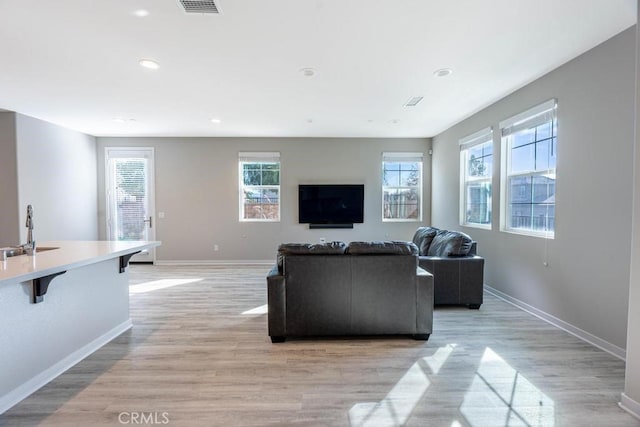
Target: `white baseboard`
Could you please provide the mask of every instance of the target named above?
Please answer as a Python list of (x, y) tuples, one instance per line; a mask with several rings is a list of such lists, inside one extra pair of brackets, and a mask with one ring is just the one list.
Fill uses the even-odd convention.
[(165, 260), (155, 260), (155, 265), (162, 266), (179, 266), (183, 265), (188, 266), (224, 266), (231, 265), (229, 266), (242, 265), (273, 265), (276, 263), (275, 259), (271, 260)]
[(0, 415), (12, 407), (48, 383), (63, 373), (118, 336), (132, 327), (132, 322), (130, 319), (117, 326), (81, 348), (75, 351), (60, 361), (0, 398)]
[(624, 361), (626, 360), (626, 350), (602, 339), (590, 333), (579, 328), (556, 317), (508, 295), (485, 284), (484, 289), (489, 293), (549, 323), (558, 328), (563, 330), (592, 345)]
[(640, 403), (628, 397), (625, 393), (621, 393), (621, 401), (619, 402), (619, 406), (626, 411), (635, 417), (640, 419)]

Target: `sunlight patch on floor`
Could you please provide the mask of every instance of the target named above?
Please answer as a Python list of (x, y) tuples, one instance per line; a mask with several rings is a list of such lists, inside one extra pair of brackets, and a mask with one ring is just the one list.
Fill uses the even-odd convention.
[(553, 426), (555, 417), (554, 402), (491, 349), (487, 347), (484, 353), (477, 371), (471, 384), (464, 397), (460, 410), (471, 426), (481, 426), (500, 421), (506, 426)]
[(244, 315), (249, 315), (264, 314), (268, 313), (268, 306), (269, 305), (265, 304), (264, 305), (256, 307), (252, 309), (245, 311), (240, 314)]
[(195, 278), (193, 279), (163, 279), (141, 283), (140, 284), (130, 285), (129, 290), (130, 294), (144, 293), (153, 291), (177, 286), (196, 282), (204, 280), (201, 278)]
[(431, 356), (425, 357), (423, 359), (427, 364), (431, 370), (433, 374), (438, 374), (440, 369), (444, 364), (453, 351), (457, 344), (450, 344), (443, 347), (438, 348), (435, 353)]
[(349, 411), (350, 425), (354, 427), (363, 427), (367, 426), (376, 427), (405, 425), (411, 414), (431, 383), (423, 366), (425, 364), (436, 375), (456, 346), (454, 343), (440, 348), (432, 356), (426, 357), (413, 364), (381, 402), (366, 402), (355, 404)]

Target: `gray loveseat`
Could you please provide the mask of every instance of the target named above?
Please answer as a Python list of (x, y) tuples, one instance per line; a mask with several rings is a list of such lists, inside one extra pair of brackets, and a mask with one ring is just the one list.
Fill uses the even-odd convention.
[(278, 250), (278, 263), (267, 276), (268, 296), (268, 328), (272, 342), (283, 342), (287, 337), (304, 336), (327, 336), (408, 334), (417, 339), (427, 340), (432, 331), (433, 313), (433, 276), (418, 267), (418, 248), (410, 242), (352, 242), (347, 246), (342, 241), (323, 244), (281, 244)]
[(455, 231), (442, 230), (432, 227), (420, 227), (414, 235), (413, 242), (419, 247), (419, 266), (434, 275), (434, 305), (466, 305), (472, 309), (479, 309), (483, 301), (483, 281), (484, 259), (476, 254), (476, 242), (464, 233)]

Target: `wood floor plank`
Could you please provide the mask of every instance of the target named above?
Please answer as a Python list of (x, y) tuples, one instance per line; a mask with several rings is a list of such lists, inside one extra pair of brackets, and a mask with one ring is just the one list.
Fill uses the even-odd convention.
[(624, 362), (488, 294), (484, 304), (479, 311), (465, 308), (436, 308), (433, 334), (427, 343), (404, 337), (370, 337), (286, 340), (283, 344), (272, 345), (267, 334), (267, 316), (258, 309), (266, 303), (266, 266), (207, 267), (203, 266), (175, 267), (131, 265), (131, 315), (135, 326), (1, 416), (0, 426), (122, 425), (133, 414), (144, 414), (177, 426), (447, 426), (609, 426), (640, 427), (640, 422), (616, 406), (624, 386)]

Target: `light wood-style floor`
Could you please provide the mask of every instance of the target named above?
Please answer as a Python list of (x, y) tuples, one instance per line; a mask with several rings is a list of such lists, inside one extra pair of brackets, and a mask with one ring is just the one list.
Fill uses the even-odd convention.
[(462, 308), (437, 308), (434, 315), (434, 332), (427, 343), (403, 337), (383, 338), (292, 340), (274, 346), (268, 338), (266, 314), (256, 309), (266, 304), (266, 266), (223, 267), (167, 267), (131, 265), (131, 311), (134, 327), (1, 416), (0, 425), (90, 426), (150, 424), (184, 426), (447, 426), (640, 426), (640, 422), (616, 406), (624, 386), (624, 363), (612, 356), (490, 295), (485, 295), (485, 303), (479, 311)]

